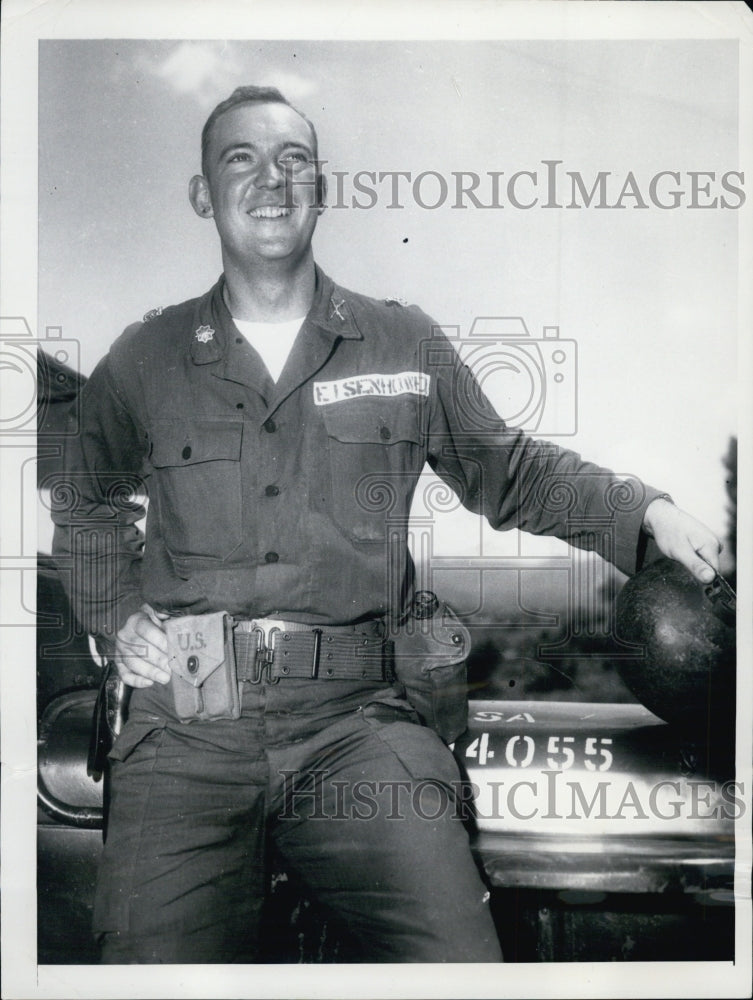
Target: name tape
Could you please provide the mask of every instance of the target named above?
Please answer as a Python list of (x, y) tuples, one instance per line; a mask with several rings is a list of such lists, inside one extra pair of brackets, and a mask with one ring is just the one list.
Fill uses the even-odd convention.
[(333, 381), (313, 382), (314, 405), (321, 406), (363, 396), (393, 397), (406, 394), (428, 396), (431, 376), (417, 371), (406, 371), (393, 374), (382, 374), (378, 373), (347, 377)]

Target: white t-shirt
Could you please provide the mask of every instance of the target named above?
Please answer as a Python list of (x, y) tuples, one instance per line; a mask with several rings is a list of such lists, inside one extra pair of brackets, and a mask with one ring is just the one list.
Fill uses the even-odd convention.
[(237, 328), (260, 355), (274, 381), (278, 380), (293, 346), (296, 337), (303, 323), (304, 317), (281, 322), (262, 322), (246, 321), (233, 318), (233, 322)]

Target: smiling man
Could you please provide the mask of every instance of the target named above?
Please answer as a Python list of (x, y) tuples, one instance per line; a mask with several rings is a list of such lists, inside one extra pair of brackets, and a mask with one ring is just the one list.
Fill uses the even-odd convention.
[[(312, 125), (285, 103), (233, 103), (233, 97), (217, 107), (204, 130), (202, 164), (203, 176), (194, 176), (189, 187), (190, 201), (199, 215), (214, 219), (221, 242), (225, 278), (234, 293), (242, 296), (250, 267), (263, 269), (276, 287), (285, 287), (284, 298), (294, 300), (300, 294), (309, 304), (313, 290), (313, 259), (311, 240), (322, 205), (318, 190), (317, 140)], [(251, 320), (266, 312), (248, 303)], [(243, 295), (243, 299), (256, 300), (259, 295)], [(279, 319), (277, 307), (271, 313)]]
[[(311, 240), (326, 196), (313, 125), (272, 88), (241, 87), (213, 111), (203, 131), (202, 174), (190, 180), (190, 201), (198, 216), (213, 220), (221, 241), (223, 276), (206, 295), (155, 313), (125, 331), (93, 373), (81, 396), (81, 430), (67, 451), (77, 507), (56, 512), (56, 550), (69, 574), (72, 603), (82, 623), (107, 646), (120, 677), (132, 690), (129, 717), (111, 752), (111, 797), (107, 840), (93, 919), (107, 963), (256, 961), (270, 843), (288, 870), (347, 929), (364, 961), (499, 961), (501, 956), (482, 883), (453, 803), (461, 780), (450, 750), (406, 697), (400, 669), (401, 629), (415, 597), (406, 521), (418, 477), (426, 463), (493, 526), (555, 535), (586, 547), (591, 536), (576, 527), (591, 519), (611, 525), (603, 553), (627, 573), (639, 568), (648, 537), (703, 578), (712, 577), (720, 545), (711, 532), (650, 487), (626, 482), (568, 452), (506, 428), (432, 321), (418, 309), (370, 299), (337, 286), (315, 266)], [(144, 510), (122, 496), (142, 488), (150, 494), (145, 542), (136, 526)], [(411, 808), (411, 792), (421, 786), (422, 809)], [(556, 498), (563, 487), (574, 500), (567, 510)], [(458, 723), (437, 726), (449, 740)], [(447, 693), (462, 709), (463, 692)]]

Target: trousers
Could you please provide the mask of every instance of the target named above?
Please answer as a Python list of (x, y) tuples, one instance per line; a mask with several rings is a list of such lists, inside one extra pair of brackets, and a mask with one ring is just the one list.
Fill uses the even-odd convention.
[(453, 755), (433, 731), (421, 725), (400, 688), (376, 682), (285, 680), (276, 684), (244, 685), (241, 719), (180, 723), (172, 716), (166, 690), (143, 692), (112, 750), (108, 833), (95, 896), (94, 931), (102, 943), (103, 963), (222, 963), (259, 961), (260, 930), (269, 877), (268, 846), (272, 844), (285, 870), (324, 911), (347, 927), (362, 961), (495, 962), (502, 958), (488, 904), (489, 896), (471, 854), (457, 799), (461, 778)]

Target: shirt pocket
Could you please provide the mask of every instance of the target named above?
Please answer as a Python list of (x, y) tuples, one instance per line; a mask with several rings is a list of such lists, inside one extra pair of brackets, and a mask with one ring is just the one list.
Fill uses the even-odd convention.
[(418, 408), (414, 401), (400, 401), (376, 399), (361, 399), (322, 406), (322, 414), (327, 435), (332, 497), (331, 508), (339, 530), (356, 541), (382, 541), (386, 538), (388, 518), (407, 518), (414, 488), (425, 458), (421, 440)]
[(170, 555), (180, 560), (225, 560), (242, 542), (242, 502), (241, 453), (243, 422), (209, 418), (197, 420), (154, 420), (150, 434), (151, 444), (150, 461), (155, 470), (149, 501), (156, 506), (161, 537)]

